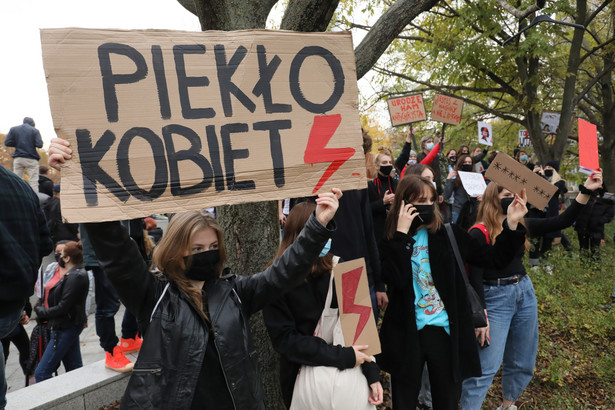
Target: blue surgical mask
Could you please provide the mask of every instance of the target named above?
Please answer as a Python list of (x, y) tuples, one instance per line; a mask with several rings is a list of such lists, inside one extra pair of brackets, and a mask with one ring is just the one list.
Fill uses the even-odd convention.
[(321, 258), (327, 255), (329, 252), (331, 248), (331, 240), (330, 237), (321, 251), (319, 255), (320, 259)]
[(428, 142), (430, 143), (426, 143), (425, 146), (426, 149), (431, 151), (434, 147), (435, 146), (433, 142)]
[(520, 157), (521, 161), (528, 161), (528, 157), (527, 155), (523, 155)]

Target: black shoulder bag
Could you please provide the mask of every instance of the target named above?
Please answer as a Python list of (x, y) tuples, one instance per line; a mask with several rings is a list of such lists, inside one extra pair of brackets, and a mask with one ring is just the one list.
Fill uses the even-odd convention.
[(467, 297), (471, 311), (473, 324), (475, 328), (487, 327), (487, 322), (483, 306), (478, 295), (469, 282), (465, 272), (465, 268), (461, 258), (457, 243), (450, 223), (446, 223), (445, 226), (446, 232), (459, 268), (459, 272), (463, 278), (466, 287)]

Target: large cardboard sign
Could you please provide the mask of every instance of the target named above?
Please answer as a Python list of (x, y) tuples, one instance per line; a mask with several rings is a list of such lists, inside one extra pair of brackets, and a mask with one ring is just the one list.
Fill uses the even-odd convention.
[(431, 114), (431, 120), (453, 125), (457, 125), (461, 122), (463, 107), (463, 100), (440, 94), (436, 94), (434, 98)]
[(484, 145), (491, 146), (493, 145), (493, 136), (492, 129), (492, 125), (485, 122), (477, 121), (478, 131), (478, 139), (479, 143)]
[(469, 172), (459, 171), (457, 172), (461, 180), (462, 184), (464, 188), (468, 195), (472, 197), (476, 197), (479, 195), (483, 195), (486, 188), (486, 183), (482, 174), (477, 172)]
[(391, 120), (392, 126), (399, 126), (427, 120), (426, 112), (425, 111), (423, 98), (421, 94), (417, 94), (413, 95), (406, 95), (401, 97), (391, 98), (387, 100), (388, 108)]
[(527, 198), (528, 202), (539, 209), (543, 209), (554, 194), (558, 188), (540, 176), (536, 174), (503, 152), (499, 152), (493, 160), (485, 174), (485, 178), (495, 182), (499, 185), (517, 194), (521, 194), (522, 189), (526, 189)]
[(43, 58), (56, 134), (72, 142), (73, 158), (62, 170), (62, 213), (71, 222), (80, 222), (128, 219), (163, 212), (175, 212), (221, 205), (313, 195), (337, 187), (344, 189), (360, 189), (366, 186), (365, 167), (357, 104), (358, 99), (354, 53), (350, 33), (301, 33), (265, 30), (188, 32), (153, 30), (127, 31), (66, 28), (41, 30)]
[(371, 302), (365, 262), (363, 258), (337, 264), (334, 269), (334, 276), (339, 312), (346, 346), (359, 345), (369, 345), (368, 349), (364, 351), (368, 356), (381, 353), (381, 347)]
[(597, 135), (597, 126), (584, 120), (579, 118), (578, 121), (578, 132), (579, 154), (579, 159), (580, 169), (582, 172), (590, 175), (597, 171), (599, 167), (598, 140)]

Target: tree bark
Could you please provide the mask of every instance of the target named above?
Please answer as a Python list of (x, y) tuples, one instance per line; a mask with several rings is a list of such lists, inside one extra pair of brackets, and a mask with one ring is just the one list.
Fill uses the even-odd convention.
[(374, 65), (387, 48), (400, 32), (416, 17), (421, 13), (430, 9), (438, 3), (438, 0), (398, 0), (384, 12), (361, 42), (355, 49), (357, 72), (357, 79), (362, 78)]
[(326, 31), (329, 23), (339, 3), (339, 0), (290, 0), (283, 16), (280, 28), (284, 30), (300, 31), (305, 32), (311, 32)]

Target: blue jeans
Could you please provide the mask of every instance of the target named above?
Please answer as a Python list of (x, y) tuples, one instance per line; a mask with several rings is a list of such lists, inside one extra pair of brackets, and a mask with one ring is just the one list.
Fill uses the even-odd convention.
[(35, 378), (37, 383), (43, 381), (52, 377), (52, 374), (58, 367), (61, 360), (64, 365), (66, 372), (82, 367), (82, 359), (80, 351), (79, 336), (83, 329), (83, 323), (67, 329), (53, 330), (51, 334), (51, 338), (35, 371)]
[[(5, 337), (10, 334), (19, 323), (23, 315), (24, 307), (24, 303), (12, 309), (7, 313), (0, 317), (0, 339)], [(5, 361), (3, 349), (0, 349), (0, 408), (4, 408), (6, 405), (6, 399), (7, 385), (5, 373)], [(4, 300), (0, 303), (6, 303)]]
[[(105, 351), (112, 353), (115, 346), (118, 345), (119, 340), (116, 334), (114, 317), (120, 307), (119, 297), (101, 267), (90, 267), (93, 273), (95, 284), (95, 299), (96, 307), (95, 318), (96, 332), (99, 337), (100, 345)], [(133, 314), (126, 310), (121, 325), (122, 337), (126, 339), (134, 338), (138, 331), (138, 327), (136, 319)]]
[(519, 283), (501, 286), (484, 286), (485, 298), (490, 328), (490, 346), (480, 349), (480, 358), (482, 370), (482, 377), (475, 377), (464, 380), (462, 387), (461, 408), (471, 410), (480, 409), (488, 390), (499, 367), (503, 364), (502, 375), (502, 384), (503, 398), (514, 401), (519, 397), (532, 378), (536, 359), (538, 343), (538, 321), (536, 296), (530, 279), (527, 274)]

